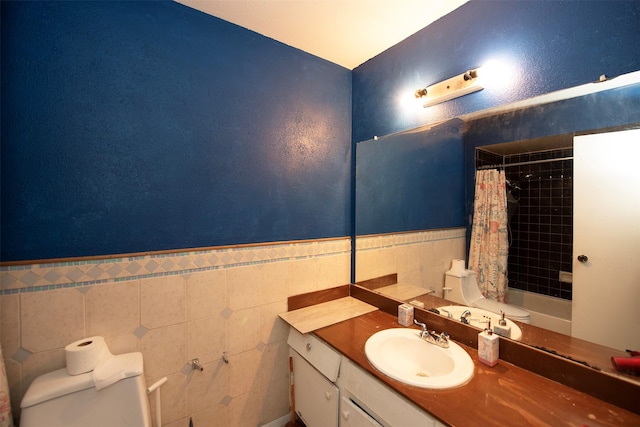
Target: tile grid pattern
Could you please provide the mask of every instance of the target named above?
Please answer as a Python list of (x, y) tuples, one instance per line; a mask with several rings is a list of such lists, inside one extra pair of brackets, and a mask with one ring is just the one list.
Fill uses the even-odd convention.
[(559, 271), (572, 272), (573, 218), (573, 160), (560, 160), (573, 157), (573, 148), (560, 149), (501, 156), (481, 150), (476, 151), (476, 167), (492, 164), (509, 164), (531, 163), (505, 167), (506, 178), (511, 184), (508, 197), (509, 231), (510, 245), (508, 267), (509, 287), (568, 300), (572, 300), (572, 284), (561, 282), (559, 278)]
[(466, 259), (466, 228), (454, 228), (423, 231), (412, 233), (389, 234), (358, 237), (356, 241), (356, 282), (395, 273), (398, 275), (398, 283), (410, 284), (419, 287), (434, 290), (437, 296), (441, 296), (444, 283), (445, 272), (450, 268), (452, 259)]
[(370, 236), (358, 236), (356, 242), (356, 251), (361, 252), (372, 251), (386, 248), (410, 245), (423, 243), (462, 238), (466, 237), (466, 228), (456, 228), (454, 229), (448, 229), (424, 231), (412, 233), (390, 234)]
[(37, 292), (65, 288), (83, 287), (107, 283), (176, 275), (182, 275), (213, 270), (325, 256), (344, 254), (350, 251), (349, 240), (328, 240), (326, 241), (298, 242), (268, 245), (204, 250), (176, 253), (64, 262), (10, 266), (0, 266), (0, 295), (6, 295), (25, 292)]
[[(84, 337), (98, 335), (104, 336), (112, 354), (142, 351), (146, 381), (150, 384), (165, 376), (169, 379), (162, 389), (162, 409), (164, 425), (172, 427), (183, 426), (191, 416), (197, 425), (256, 425), (276, 419), (288, 411), (287, 327), (277, 314), (287, 311), (287, 296), (346, 284), (349, 280), (351, 239), (341, 239), (295, 242), (83, 261), (61, 262), (2, 268), (2, 293), (0, 297), (0, 336), (10, 385), (13, 411), (19, 417), (19, 404), (27, 388), (36, 376), (65, 366), (64, 345)], [(186, 361), (198, 356), (205, 369), (202, 373), (193, 371)], [(221, 360), (224, 351), (230, 360), (228, 365)], [(155, 400), (150, 398), (153, 417)]]
[[(19, 403), (27, 387), (36, 376), (65, 366), (64, 345), (81, 338), (96, 335), (104, 336), (113, 354), (142, 351), (146, 381), (148, 385), (167, 375), (169, 380), (162, 389), (162, 409), (164, 425), (170, 427), (184, 426), (192, 416), (195, 425), (258, 425), (280, 418), (289, 411), (287, 326), (277, 315), (287, 310), (288, 296), (344, 285), (349, 282), (351, 239), (343, 239), (295, 242), (83, 261), (63, 262), (1, 268), (0, 273), (2, 283), (0, 336), (11, 390), (12, 408), (19, 415)], [(464, 256), (465, 230), (461, 228), (359, 238), (358, 265), (374, 274), (398, 271), (403, 280), (423, 282), (431, 286), (441, 281), (451, 259)], [(204, 372), (193, 372), (186, 362), (197, 356), (205, 367)], [(224, 351), (231, 362), (227, 365), (221, 360)], [(421, 260), (429, 264), (420, 268)], [(155, 401), (151, 399), (153, 417)]]

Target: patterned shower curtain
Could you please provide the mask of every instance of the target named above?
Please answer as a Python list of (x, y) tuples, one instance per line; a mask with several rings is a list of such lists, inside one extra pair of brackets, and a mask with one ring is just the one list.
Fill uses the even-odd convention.
[(479, 289), (486, 298), (506, 303), (507, 291), (507, 268), (508, 248), (506, 196), (506, 183), (504, 171), (490, 170), (477, 170), (476, 177), (473, 222), (472, 228), (468, 268), (475, 271), (477, 275)]
[(14, 427), (11, 409), (11, 403), (7, 378), (2, 351), (2, 349), (0, 346), (0, 427)]

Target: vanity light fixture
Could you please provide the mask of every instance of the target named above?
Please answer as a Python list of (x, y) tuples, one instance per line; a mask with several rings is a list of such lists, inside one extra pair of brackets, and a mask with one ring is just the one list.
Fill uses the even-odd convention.
[(478, 82), (478, 69), (473, 69), (459, 75), (440, 82), (427, 87), (416, 90), (414, 96), (423, 102), (424, 108), (456, 98), (484, 89)]

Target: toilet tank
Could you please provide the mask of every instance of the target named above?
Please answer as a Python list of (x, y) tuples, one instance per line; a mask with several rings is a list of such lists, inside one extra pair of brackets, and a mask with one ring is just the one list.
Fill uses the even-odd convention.
[(445, 284), (444, 289), (449, 290), (445, 293), (444, 298), (453, 302), (464, 305), (468, 305), (464, 297), (462, 290), (463, 281), (467, 273), (466, 270), (460, 271), (452, 271), (450, 270), (445, 273)]
[(20, 427), (114, 427), (152, 427), (148, 400), (142, 366), (142, 353), (130, 353), (114, 357), (121, 357), (123, 365), (122, 379), (109, 386), (98, 391), (95, 386), (92, 372), (70, 376), (65, 368), (37, 377), (29, 387), (21, 403), (21, 416)]

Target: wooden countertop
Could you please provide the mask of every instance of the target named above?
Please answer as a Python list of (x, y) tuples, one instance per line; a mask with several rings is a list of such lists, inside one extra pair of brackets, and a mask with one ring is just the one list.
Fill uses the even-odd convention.
[(464, 386), (448, 390), (430, 390), (406, 385), (381, 374), (370, 365), (364, 353), (364, 346), (367, 339), (377, 331), (400, 326), (396, 317), (380, 311), (377, 311), (316, 330), (314, 334), (396, 391), (448, 425), (469, 427), (482, 426), (640, 426), (640, 415), (633, 413), (501, 360), (495, 367), (491, 368), (477, 361), (477, 350), (461, 344), (474, 360), (475, 366), (474, 378)]

